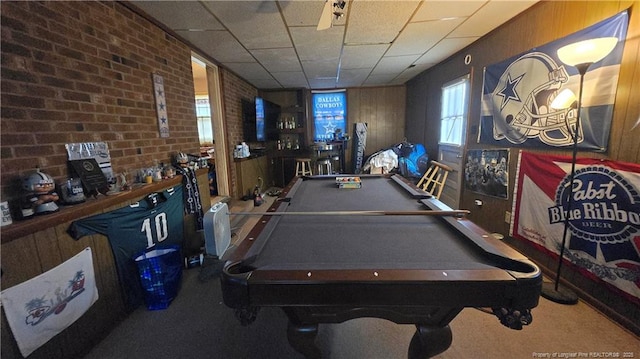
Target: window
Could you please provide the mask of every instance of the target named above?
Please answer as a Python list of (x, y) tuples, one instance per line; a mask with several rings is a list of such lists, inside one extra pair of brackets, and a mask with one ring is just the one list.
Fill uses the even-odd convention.
[(312, 92), (312, 100), (314, 124), (314, 141), (328, 141), (334, 139), (334, 133), (340, 137), (346, 133), (346, 90), (338, 91), (316, 91)]
[(469, 75), (446, 84), (442, 87), (441, 114), (441, 123), (440, 144), (446, 144), (459, 146), (463, 145), (465, 138), (466, 119), (469, 97)]
[(200, 145), (203, 146), (213, 146), (213, 130), (211, 122), (211, 112), (210, 107), (209, 100), (208, 96), (196, 96), (196, 112)]

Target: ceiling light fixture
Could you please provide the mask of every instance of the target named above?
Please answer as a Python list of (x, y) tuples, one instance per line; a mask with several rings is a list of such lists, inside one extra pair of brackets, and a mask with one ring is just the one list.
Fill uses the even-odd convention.
[[(339, 8), (337, 9), (343, 10), (346, 4), (346, 1), (344, 0), (334, 0), (333, 8)], [(336, 20), (344, 16), (344, 13), (340, 11), (337, 10), (333, 12), (333, 14)]]
[(327, 29), (333, 26), (332, 21), (334, 17), (337, 20), (345, 15), (342, 11), (346, 5), (346, 0), (325, 0), (325, 4), (322, 11), (317, 27), (318, 31)]

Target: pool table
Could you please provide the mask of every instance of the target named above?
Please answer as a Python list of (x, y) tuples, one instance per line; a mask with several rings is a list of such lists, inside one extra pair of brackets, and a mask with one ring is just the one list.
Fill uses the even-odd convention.
[[(308, 358), (320, 358), (322, 353), (314, 343), (319, 323), (338, 323), (361, 317), (383, 318), (399, 324), (415, 324), (417, 329), (408, 349), (408, 358), (431, 357), (446, 350), (453, 340), (449, 324), (464, 307), (483, 308), (497, 316), (501, 323), (515, 329), (520, 329), (531, 321), (531, 308), (538, 305), (543, 274), (535, 264), (457, 213), (448, 213), (451, 209), (399, 175), (360, 175), (361, 188), (338, 188), (335, 176), (295, 177), (225, 263), (221, 277), (224, 303), (235, 310), (236, 317), (245, 325), (255, 320), (258, 308), (266, 306), (281, 307), (289, 318), (288, 339), (291, 346)], [(445, 212), (440, 215), (429, 215), (428, 211)]]

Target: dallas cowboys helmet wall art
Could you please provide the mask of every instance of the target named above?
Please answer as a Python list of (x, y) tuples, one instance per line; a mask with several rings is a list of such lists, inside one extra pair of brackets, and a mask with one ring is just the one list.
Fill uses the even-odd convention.
[[(551, 108), (551, 103), (557, 95), (562, 85), (568, 81), (569, 77), (564, 67), (557, 64), (554, 59), (541, 52), (531, 52), (520, 57), (514, 61), (506, 68), (492, 94), (491, 99), (493, 107), (493, 129), (494, 139), (500, 140), (505, 138), (512, 143), (520, 144), (531, 138), (537, 138), (542, 142), (548, 145), (557, 146), (570, 145), (573, 141), (572, 135), (575, 130), (577, 118), (575, 108), (557, 110)], [(578, 129), (578, 142), (582, 141), (583, 137), (581, 129)]]

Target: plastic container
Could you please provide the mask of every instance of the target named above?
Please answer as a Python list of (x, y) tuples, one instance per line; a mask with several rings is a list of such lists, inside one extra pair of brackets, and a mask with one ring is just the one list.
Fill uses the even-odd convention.
[(181, 282), (183, 263), (183, 259), (181, 255), (179, 246), (170, 246), (166, 247), (157, 247), (149, 251), (139, 253), (133, 258), (138, 268), (140, 281), (144, 294), (144, 300), (148, 310), (157, 310), (166, 309), (177, 295), (180, 288)]

